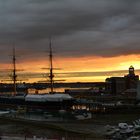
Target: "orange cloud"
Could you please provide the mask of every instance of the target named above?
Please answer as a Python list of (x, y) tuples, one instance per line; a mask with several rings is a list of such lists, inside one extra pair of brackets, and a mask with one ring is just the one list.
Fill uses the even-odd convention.
[[(79, 72), (103, 72), (108, 71), (123, 70), (127, 70), (131, 64), (132, 65), (136, 68), (134, 69), (140, 69), (140, 55), (126, 55), (128, 56), (111, 57), (107, 58), (101, 57), (88, 57), (70, 58), (65, 58), (55, 57), (53, 63), (54, 67), (57, 68), (62, 68), (58, 71), (59, 70), (54, 70), (54, 73), (60, 73)], [(18, 60), (17, 67), (17, 69), (23, 69), (25, 70), (18, 73), (25, 73), (26, 76), (26, 72), (35, 73), (49, 73), (49, 70), (45, 69), (44, 70), (41, 68), (48, 67), (49, 67), (49, 63), (47, 59), (41, 60), (35, 60), (25, 61), (21, 63), (20, 64)], [(95, 76), (90, 75), (90, 76), (83, 75), (80, 77), (81, 76), (76, 77), (72, 76), (71, 77), (67, 77), (61, 78), (66, 80), (66, 82), (87, 82), (104, 81), (107, 75)], [(30, 78), (29, 81), (30, 82), (34, 82), (39, 81), (44, 79), (45, 81), (45, 76), (44, 78), (42, 74), (42, 78), (41, 76), (39, 77)], [(7, 64), (2, 66), (3, 68), (7, 68), (8, 66)], [(13, 67), (11, 66), (13, 65), (9, 64), (11, 68)], [(55, 78), (57, 79), (61, 79), (60, 76), (59, 78)], [(113, 74), (111, 75), (110, 73), (110, 76), (113, 76)], [(124, 75), (119, 75), (122, 76)]]

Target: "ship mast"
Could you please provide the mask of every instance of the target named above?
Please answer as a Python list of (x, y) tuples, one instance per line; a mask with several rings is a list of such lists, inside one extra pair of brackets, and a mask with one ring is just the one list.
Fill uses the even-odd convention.
[(16, 71), (16, 59), (15, 52), (15, 48), (13, 48), (13, 73), (12, 77), (14, 86), (14, 96), (16, 93), (16, 82), (17, 78)]
[(51, 87), (51, 94), (54, 93), (53, 88), (53, 84), (54, 82), (53, 77), (54, 79), (53, 68), (53, 64), (52, 60), (53, 58), (52, 51), (51, 38), (50, 41), (49, 46), (50, 50), (49, 54), (50, 66), (50, 75), (49, 75)]

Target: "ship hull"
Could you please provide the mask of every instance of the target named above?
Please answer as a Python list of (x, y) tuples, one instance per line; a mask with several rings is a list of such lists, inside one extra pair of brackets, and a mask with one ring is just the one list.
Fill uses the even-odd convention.
[(19, 108), (23, 108), (27, 110), (28, 111), (35, 111), (39, 110), (46, 111), (52, 111), (67, 110), (71, 110), (71, 108), (73, 104), (73, 100), (56, 101), (49, 101), (43, 102), (39, 101), (41, 102), (37, 101), (39, 102), (33, 101), (25, 101), (25, 99), (14, 99), (13, 97), (9, 97), (3, 98), (5, 97), (0, 97), (0, 109), (3, 110), (17, 110)]

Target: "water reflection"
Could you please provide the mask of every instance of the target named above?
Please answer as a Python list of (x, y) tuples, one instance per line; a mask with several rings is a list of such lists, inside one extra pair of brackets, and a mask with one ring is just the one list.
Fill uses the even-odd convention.
[[(29, 89), (28, 92), (30, 94), (39, 93), (37, 94), (49, 93), (50, 91), (50, 89), (48, 88), (46, 89), (39, 90), (33, 89)], [(64, 92), (65, 90), (65, 88), (54, 88), (54, 92)]]
[[(54, 88), (53, 91), (56, 92), (65, 92), (65, 90), (78, 90), (76, 91), (80, 90), (78, 91), (83, 90), (87, 90), (90, 88), (82, 88), (84, 87), (80, 88), (76, 88), (66, 87), (61, 87), (57, 88)], [(48, 89), (35, 90), (37, 89), (28, 89), (28, 93), (31, 93), (32, 94), (37, 92), (41, 94), (43, 93), (47, 93), (51, 92), (50, 88), (46, 88)]]

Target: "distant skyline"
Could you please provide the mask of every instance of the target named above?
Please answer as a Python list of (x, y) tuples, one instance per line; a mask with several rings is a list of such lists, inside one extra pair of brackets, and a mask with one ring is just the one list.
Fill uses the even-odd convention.
[[(65, 73), (69, 73), (73, 72), (73, 76), (65, 76), (67, 82), (73, 81), (77, 82), (84, 81), (104, 81), (107, 76), (118, 75), (111, 72), (109, 74), (108, 71), (113, 71), (128, 70), (129, 66), (133, 65), (136, 69), (140, 69), (140, 38), (139, 40), (140, 32), (140, 0), (74, 0), (0, 0), (0, 71), (3, 69), (11, 69), (12, 58), (11, 58), (13, 45), (16, 49), (17, 59), (17, 68), (24, 69), (21, 73), (39, 73), (39, 75), (48, 71), (40, 69), (43, 67), (49, 67), (48, 61), (49, 39), (52, 36), (52, 45), (54, 53), (54, 67), (62, 68), (61, 70), (55, 72)], [(36, 81), (44, 79), (37, 76), (33, 79), (29, 81)], [(8, 78), (9, 72), (5, 72)], [(76, 72), (80, 74), (78, 76), (74, 74)], [(88, 76), (84, 72), (90, 72)], [(120, 76), (123, 76), (124, 73), (120, 73)], [(3, 78), (2, 71), (0, 77)], [(136, 74), (140, 74), (138, 70)]]

